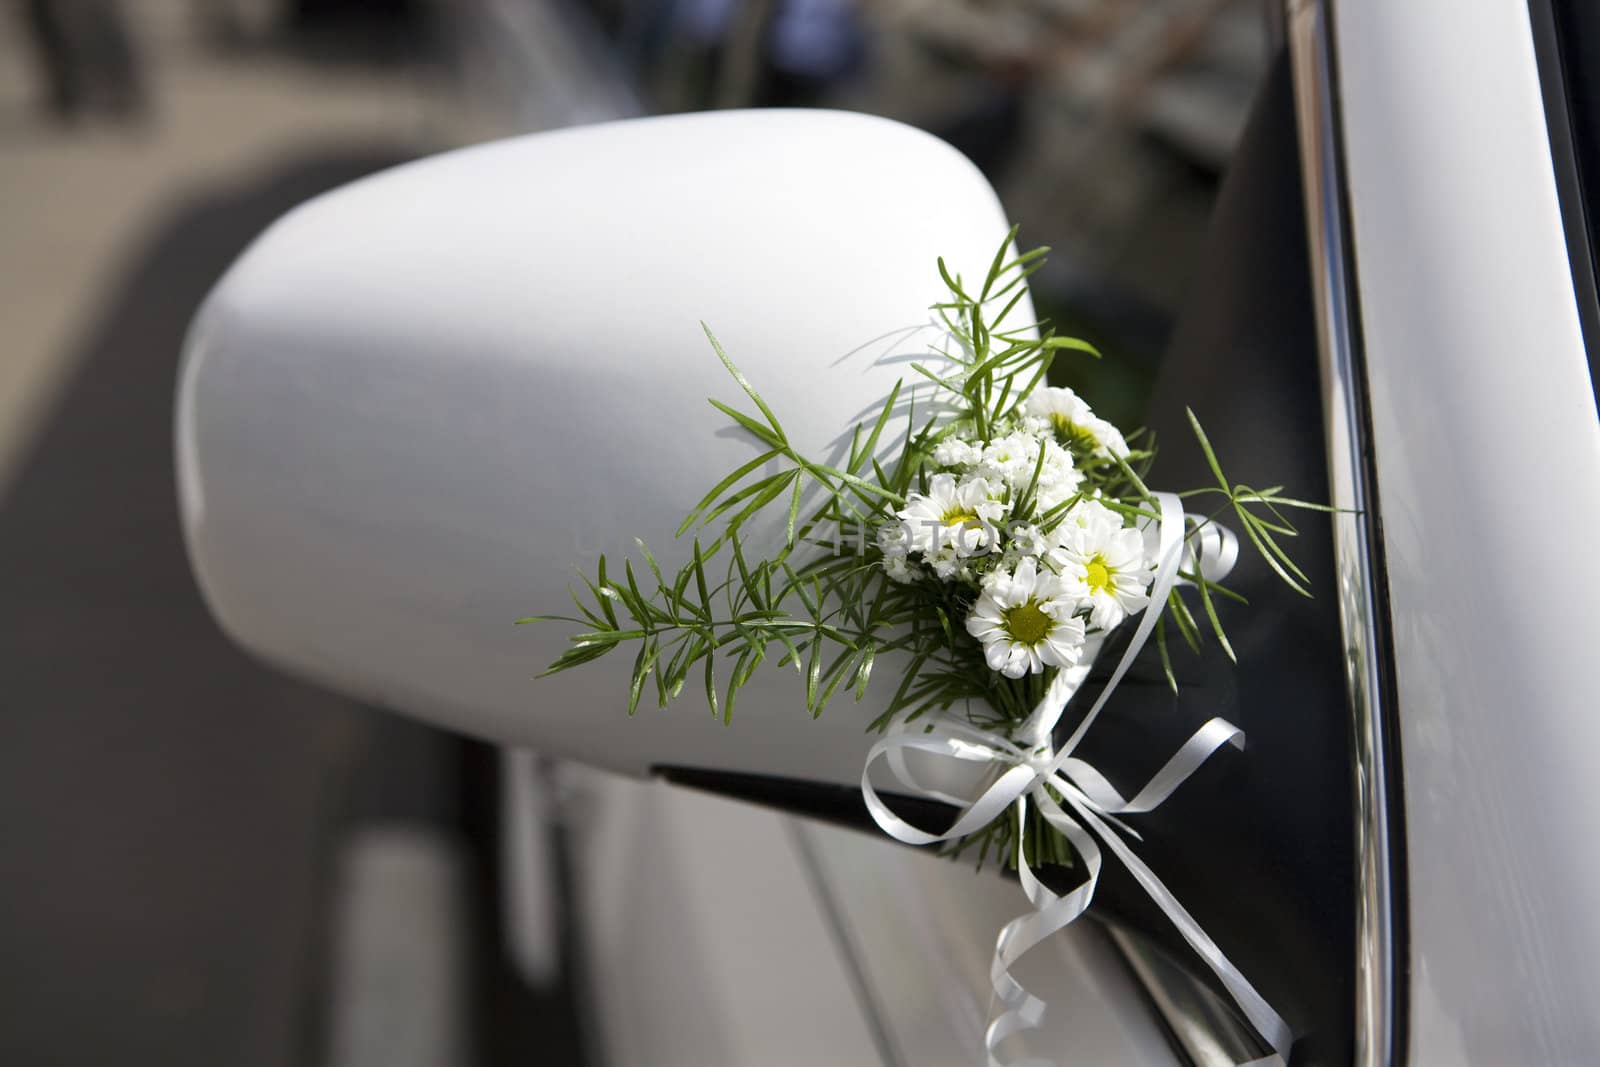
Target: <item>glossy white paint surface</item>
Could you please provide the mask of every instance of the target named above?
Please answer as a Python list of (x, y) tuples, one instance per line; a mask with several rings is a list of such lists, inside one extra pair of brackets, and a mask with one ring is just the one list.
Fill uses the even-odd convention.
[[(928, 850), (890, 847), (875, 837), (818, 823), (789, 820), (812, 851), (864, 975), (870, 1009), (887, 1033), (900, 1065), (964, 1067), (983, 1062), (983, 1035), (992, 994), (988, 976), (996, 935), (1005, 923), (1029, 910), (1016, 882), (1001, 879), (992, 866), (975, 873), (969, 855), (953, 862)], [(1180, 1063), (1146, 991), (1138, 985), (1128, 964), (1098, 924), (1082, 919), (1043, 942), (1017, 963), (1014, 975), (1049, 1005), (1039, 1029), (1010, 1040), (1001, 1050), (1010, 1062), (1047, 1058), (1059, 1064), (1125, 1064), (1155, 1067)]]
[[(585, 961), (606, 1062), (621, 1067), (875, 1067), (966, 1067), (983, 1061), (982, 1036), (989, 1004), (988, 967), (1000, 925), (1027, 909), (1016, 883), (860, 833), (794, 819), (769, 810), (665, 785), (571, 770), (575, 862)], [(1017, 974), (1050, 1004), (1042, 1027), (1006, 1053), (1013, 1059), (1047, 1055), (1060, 1064), (1171, 1066), (1177, 1062), (1145, 996), (1097, 927), (1080, 921), (1022, 959)]]
[(621, 1067), (732, 1067), (760, 1064), (787, 1067), (836, 1064), (875, 1067), (879, 1062), (869, 1011), (851, 984), (824, 907), (792, 846), (783, 815), (657, 782), (639, 782), (608, 775), (567, 772), (574, 795), (571, 844), (586, 993), (597, 1024), (599, 1062)]
[(1395, 633), (1409, 880), (1411, 1056), (1416, 1064), (1584, 1063), (1600, 1045), (1600, 859), (1600, 803), (1594, 770), (1600, 761), (1600, 551), (1600, 435), (1563, 240), (1526, 6), (1473, 4), (1470, 17), (1451, 0), (1345, 0), (1334, 7), (1357, 278), (1370, 378), (1380, 501)]
[(177, 428), (182, 513), (195, 569), (211, 609), (233, 638), (275, 664), (363, 699), (480, 736), (635, 774), (657, 764), (721, 767), (842, 782), (858, 779), (870, 720), (893, 687), (880, 677), (862, 708), (844, 698), (812, 722), (796, 674), (769, 667), (741, 695), (735, 730), (710, 717), (694, 686), (674, 708), (624, 716), (631, 651), (551, 679), (532, 678), (565, 647), (566, 625), (512, 626), (521, 615), (568, 611), (567, 586), (604, 551), (617, 567), (638, 534), (671, 566), (688, 556), (671, 534), (689, 505), (755, 450), (705, 399), (744, 400), (700, 333), (703, 318), (775, 407), (802, 450), (837, 457), (839, 435), (910, 369), (890, 356), (926, 354), (928, 306), (944, 296), (934, 258), (980, 276), (1008, 226), (987, 180), (950, 146), (889, 120), (829, 112), (726, 112), (627, 122), (516, 139), (403, 166), (312, 201), (271, 227), (222, 280), (193, 326), (179, 390)]

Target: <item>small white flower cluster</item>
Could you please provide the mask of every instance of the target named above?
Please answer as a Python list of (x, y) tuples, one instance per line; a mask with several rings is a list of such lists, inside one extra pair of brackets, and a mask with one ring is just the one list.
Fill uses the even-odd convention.
[(1141, 531), (1126, 524), (1121, 514), (1100, 502), (1089, 474), (1098, 466), (1130, 454), (1124, 437), (1069, 389), (1048, 387), (1034, 390), (1008, 421), (986, 440), (951, 434), (938, 443), (931, 458), (939, 470), (929, 480), (927, 493), (912, 493), (896, 518), (878, 529), (878, 546), (889, 578), (905, 583), (934, 578), (977, 588), (979, 596), (966, 621), (967, 630), (982, 643), (988, 667), (1012, 679), (1079, 661), (1089, 629), (1110, 630), (1146, 606), (1152, 568)]

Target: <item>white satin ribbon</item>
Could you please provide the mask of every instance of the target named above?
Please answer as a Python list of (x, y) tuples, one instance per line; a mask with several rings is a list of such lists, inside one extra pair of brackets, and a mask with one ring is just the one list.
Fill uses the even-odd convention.
[[(1244, 732), (1219, 717), (1204, 723), (1132, 799), (1126, 799), (1093, 767), (1073, 753), (1151, 635), (1171, 591), (1181, 582), (1180, 570), (1219, 582), (1232, 568), (1239, 552), (1235, 536), (1220, 525), (1202, 520), (1190, 534), (1180, 500), (1173, 494), (1157, 493), (1160, 516), (1153, 530), (1157, 562), (1149, 604), (1105, 687), (1060, 751), (1052, 748), (1053, 731), (1073, 695), (1085, 680), (1099, 644), (1087, 649), (1081, 664), (1056, 671), (1040, 704), (1017, 731), (1020, 741), (947, 717), (923, 728), (900, 724), (870, 748), (860, 787), (870, 814), (887, 834), (907, 844), (924, 845), (955, 840), (981, 830), (1014, 805), (1020, 827), (1025, 824), (1028, 803), (1034, 804), (1045, 821), (1068, 839), (1085, 866), (1085, 881), (1063, 896), (1041, 884), (1018, 847), (1018, 878), (1034, 910), (1007, 923), (997, 940), (990, 978), (999, 1009), (991, 1018), (984, 1037), (988, 1067), (1053, 1067), (1050, 1060), (1001, 1061), (997, 1049), (1009, 1035), (1039, 1027), (1047, 1005), (1029, 993), (1010, 975), (1011, 968), (1023, 954), (1079, 917), (1092, 901), (1103, 863), (1102, 843), (1128, 870), (1218, 978), (1273, 1053), (1241, 1067), (1283, 1067), (1293, 1038), (1287, 1024), (1263, 999), (1170, 892), (1115, 831), (1138, 837), (1118, 816), (1153, 811), (1222, 745), (1244, 748)], [(916, 795), (949, 803), (961, 809), (954, 823), (941, 833), (926, 832), (895, 815), (880, 798), (869, 777), (874, 762), (883, 757), (894, 779)], [(992, 766), (999, 775), (976, 799), (970, 801), (918, 783), (905, 761), (908, 752)]]

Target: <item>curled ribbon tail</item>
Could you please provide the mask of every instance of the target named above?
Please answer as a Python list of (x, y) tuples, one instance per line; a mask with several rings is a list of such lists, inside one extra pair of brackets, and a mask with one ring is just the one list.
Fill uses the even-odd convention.
[[(1059, 751), (1053, 748), (1053, 735), (1070, 701), (1089, 675), (1089, 662), (1056, 671), (1034, 712), (1016, 727), (1017, 739), (949, 718), (937, 720), (919, 734), (898, 728), (871, 746), (861, 780), (862, 794), (873, 820), (892, 838), (915, 846), (953, 841), (982, 830), (1014, 808), (1019, 827), (1026, 826), (1030, 801), (1051, 828), (1066, 838), (1084, 865), (1084, 879), (1076, 888), (1058, 896), (1031, 869), (1019, 837), (1015, 859), (1019, 880), (1033, 910), (1007, 923), (998, 936), (990, 976), (997, 1007), (984, 1034), (987, 1067), (1052, 1067), (1049, 1060), (1002, 1061), (998, 1049), (1007, 1038), (1041, 1026), (1047, 1005), (1022, 987), (1010, 970), (1025, 953), (1082, 916), (1092, 901), (1103, 866), (1102, 843), (1127, 869), (1216, 976), (1273, 1053), (1242, 1067), (1283, 1066), (1293, 1039), (1288, 1026), (1234, 966), (1182, 905), (1118, 834), (1139, 837), (1118, 816), (1152, 812), (1224, 745), (1243, 749), (1244, 732), (1218, 716), (1204, 723), (1131, 799), (1124, 797), (1098, 770), (1074, 752), (1151, 635), (1170, 594), (1189, 575), (1210, 583), (1224, 579), (1238, 557), (1238, 540), (1222, 525), (1185, 514), (1175, 494), (1157, 493), (1156, 562), (1147, 608), (1099, 695)], [(929, 831), (913, 825), (890, 810), (874, 788), (870, 773), (881, 758), (893, 779), (915, 796), (951, 803), (959, 812), (945, 831)], [(995, 779), (970, 801), (922, 784), (908, 768), (907, 754), (992, 766)]]
[(1108, 828), (1098, 820), (1092, 810), (1069, 797), (1069, 802), (1098, 834), (1221, 982), (1252, 1026), (1273, 1050), (1274, 1055), (1249, 1061), (1243, 1067), (1264, 1064), (1286, 1064), (1293, 1037), (1287, 1024), (1232, 963), (1192, 916), (1142, 860)]

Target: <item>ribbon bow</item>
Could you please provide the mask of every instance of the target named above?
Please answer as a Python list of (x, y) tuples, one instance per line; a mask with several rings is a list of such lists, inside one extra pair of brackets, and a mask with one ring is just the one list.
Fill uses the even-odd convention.
[[(1222, 745), (1244, 748), (1244, 732), (1221, 718), (1212, 718), (1197, 730), (1140, 791), (1126, 800), (1096, 769), (1073, 753), (1151, 634), (1182, 569), (1213, 582), (1224, 578), (1237, 560), (1238, 544), (1231, 532), (1214, 523), (1202, 523), (1194, 534), (1186, 536), (1187, 519), (1175, 494), (1158, 493), (1157, 560), (1150, 601), (1122, 657), (1093, 706), (1059, 751), (1052, 748), (1053, 732), (1072, 696), (1085, 681), (1099, 644), (1087, 649), (1081, 664), (1058, 670), (1038, 706), (1017, 732), (1023, 742), (949, 718), (913, 733), (903, 725), (871, 746), (860, 786), (871, 816), (887, 834), (907, 844), (924, 845), (954, 840), (981, 830), (1013, 805), (1022, 826), (1030, 803), (1071, 843), (1087, 869), (1085, 881), (1066, 895), (1057, 895), (1038, 880), (1018, 847), (1018, 878), (1034, 910), (1007, 923), (998, 936), (990, 977), (999, 1011), (993, 1012), (984, 1036), (988, 1067), (1050, 1067), (1050, 1060), (1001, 1061), (997, 1049), (1009, 1035), (1039, 1027), (1047, 1005), (1014, 980), (1009, 970), (1023, 954), (1082, 915), (1093, 898), (1102, 865), (1101, 843), (1117, 857), (1216, 975), (1273, 1054), (1242, 1067), (1283, 1067), (1293, 1038), (1288, 1027), (1163, 884), (1112, 828), (1138, 838), (1118, 817), (1154, 810)], [(884, 757), (893, 776), (913, 793), (961, 808), (952, 826), (940, 833), (927, 832), (896, 816), (883, 802), (870, 781), (872, 765)], [(964, 762), (987, 763), (1001, 770), (997, 778), (973, 801), (919, 783), (906, 765), (905, 754), (914, 751)]]

